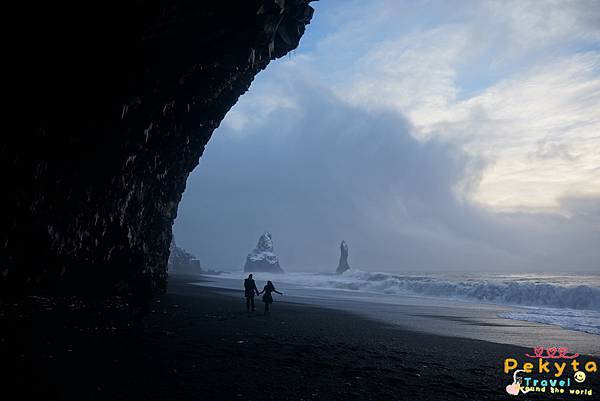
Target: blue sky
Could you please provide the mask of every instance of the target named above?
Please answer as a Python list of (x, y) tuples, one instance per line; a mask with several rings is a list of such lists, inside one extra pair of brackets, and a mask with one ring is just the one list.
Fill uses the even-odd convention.
[(198, 168), (190, 175), (174, 230), (178, 243), (195, 253), (209, 267), (234, 270), (240, 267), (262, 231), (271, 231), (284, 269), (293, 271), (335, 269), (339, 242), (344, 238), (350, 246), (350, 264), (366, 270), (411, 271), (418, 270), (591, 271), (600, 265), (600, 101), (600, 1), (368, 1), (329, 1), (314, 2), (315, 16), (296, 52), (268, 66), (227, 116), (210, 141)]

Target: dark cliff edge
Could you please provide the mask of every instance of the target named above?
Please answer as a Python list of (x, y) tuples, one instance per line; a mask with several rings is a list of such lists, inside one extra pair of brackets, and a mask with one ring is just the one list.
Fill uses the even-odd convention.
[(141, 0), (117, 3), (98, 1), (36, 4), (13, 15), (19, 28), (17, 41), (10, 46), (10, 66), (24, 101), (15, 101), (20, 124), (11, 134), (4, 135), (0, 147), (0, 167), (5, 189), (0, 238), (0, 293), (4, 295), (30, 293), (151, 294), (165, 290), (171, 230), (188, 175), (194, 169), (213, 131), (266, 64), (296, 48), (313, 12), (308, 0), (237, 0), (231, 1)]

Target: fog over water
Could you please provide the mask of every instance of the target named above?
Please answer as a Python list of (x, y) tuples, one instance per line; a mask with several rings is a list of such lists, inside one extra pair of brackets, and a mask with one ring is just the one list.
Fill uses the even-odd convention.
[[(335, 271), (341, 239), (349, 243), (349, 265), (365, 271), (512, 271), (595, 272), (600, 266), (600, 125), (600, 51), (595, 44), (600, 35), (597, 4), (568, 3), (562, 15), (580, 21), (576, 32), (567, 24), (523, 24), (522, 17), (544, 22), (545, 7), (522, 8), (522, 2), (506, 2), (491, 18), (487, 8), (500, 4), (481, 2), (475, 8), (459, 3), (445, 14), (433, 12), (427, 17), (404, 20), (426, 6), (417, 1), (397, 8), (398, 2), (380, 1), (363, 16), (360, 26), (351, 23), (360, 11), (358, 2), (349, 2), (341, 18), (338, 3), (316, 6), (315, 18), (295, 55), (272, 64), (261, 74), (215, 132), (197, 169), (190, 175), (174, 229), (177, 243), (196, 255), (207, 268), (240, 270), (262, 231), (271, 231), (282, 269), (289, 271)], [(519, 46), (521, 35), (530, 34), (523, 26), (535, 26), (536, 43)], [(376, 29), (389, 24), (392, 16), (403, 16), (403, 28)], [(477, 48), (460, 45), (479, 37)], [(485, 18), (489, 27), (484, 30), (478, 17)]]

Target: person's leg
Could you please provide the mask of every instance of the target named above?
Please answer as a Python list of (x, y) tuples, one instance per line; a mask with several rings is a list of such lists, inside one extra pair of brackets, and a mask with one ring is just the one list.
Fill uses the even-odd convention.
[(265, 315), (269, 313), (269, 303), (267, 302), (265, 302), (265, 306), (264, 313)]
[(251, 308), (252, 312), (256, 311), (255, 310), (254, 296), (252, 296), (251, 298), (250, 296)]
[(247, 312), (250, 312), (250, 297), (246, 297), (246, 306)]

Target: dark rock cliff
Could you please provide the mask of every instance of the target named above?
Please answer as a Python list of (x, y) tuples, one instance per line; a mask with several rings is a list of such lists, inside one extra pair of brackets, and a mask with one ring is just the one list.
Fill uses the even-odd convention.
[(164, 290), (172, 226), (188, 175), (196, 165), (211, 134), (260, 70), (271, 60), (284, 55), (296, 47), (313, 12), (307, 0), (241, 0), (219, 1), (173, 0), (138, 0), (115, 3), (109, 1), (43, 2), (13, 15), (19, 24), (18, 41), (10, 49), (11, 78), (19, 84), (19, 92), (27, 101), (17, 103), (19, 127), (3, 136), (0, 152), (0, 167), (3, 177), (5, 205), (0, 212), (0, 293), (46, 292), (123, 293), (149, 294)]
[(170, 247), (170, 252), (167, 267), (168, 265), (168, 272), (171, 274), (175, 273), (176, 274), (197, 275), (203, 273), (201, 263), (194, 255), (182, 248), (176, 245), (174, 237)]

